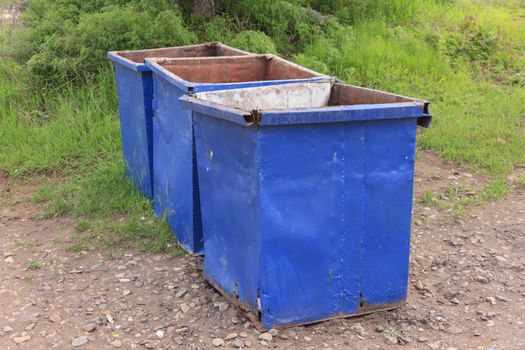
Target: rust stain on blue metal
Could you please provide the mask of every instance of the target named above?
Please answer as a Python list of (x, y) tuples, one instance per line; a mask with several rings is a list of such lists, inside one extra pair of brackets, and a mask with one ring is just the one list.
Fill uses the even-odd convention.
[[(336, 83), (329, 90), (325, 106), (316, 106), (311, 90), (327, 82), (283, 85), (278, 94), (304, 96), (304, 108), (265, 108), (265, 103), (257, 103), (258, 96), (275, 93), (275, 87), (248, 88), (242, 92), (246, 98), (233, 100), (230, 92), (202, 93), (181, 97), (185, 107), (192, 112), (195, 123), (196, 151), (205, 249), (204, 274), (220, 291), (258, 316), (263, 328), (315, 322), (329, 318), (352, 315), (395, 307), (405, 300), (407, 291), (416, 130), (418, 124), (428, 127), (431, 117), (428, 112), (428, 103), (392, 94)], [(226, 97), (220, 104), (220, 94)]]
[(151, 69), (144, 64), (145, 57), (196, 57), (238, 55), (248, 55), (249, 53), (229, 47), (219, 43), (207, 43), (204, 44), (134, 51), (116, 51), (108, 53), (108, 57), (114, 64), (118, 97), (123, 153), (126, 176), (132, 180), (136, 188), (147, 198), (153, 199), (153, 164), (152, 117), (153, 83)]
[(159, 216), (164, 215), (182, 247), (190, 253), (199, 254), (203, 253), (203, 246), (198, 174), (195, 153), (192, 113), (184, 109), (179, 98), (190, 93), (234, 89), (255, 86), (286, 84), (301, 81), (313, 81), (328, 78), (275, 56), (269, 55), (253, 55), (251, 56), (166, 59), (146, 59), (146, 65), (153, 71), (154, 97), (153, 109), (154, 113), (152, 132), (153, 136), (153, 189), (155, 214)]

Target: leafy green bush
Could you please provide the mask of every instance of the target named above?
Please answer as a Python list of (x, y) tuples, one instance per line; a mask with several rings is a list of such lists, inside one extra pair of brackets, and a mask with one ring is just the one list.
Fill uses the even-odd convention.
[(263, 1), (255, 0), (241, 0), (234, 9), (235, 15), (239, 17), (244, 29), (252, 29), (262, 31), (272, 38), (277, 47), (278, 51), (286, 55), (297, 51), (309, 43), (318, 35), (322, 34), (322, 24), (319, 18), (301, 7), (286, 1), (276, 0), (267, 0)]
[(258, 31), (250, 30), (246, 30), (248, 31), (243, 31), (237, 34), (230, 44), (237, 48), (251, 52), (258, 53), (277, 53), (277, 50), (272, 40), (265, 33)]
[(458, 31), (448, 34), (445, 38), (445, 53), (455, 60), (462, 58), (472, 61), (486, 61), (497, 56), (495, 55), (503, 43), (492, 30), (477, 23), (475, 17), (467, 16), (461, 23)]
[(416, 17), (416, 14), (421, 5), (422, 0), (310, 0), (306, 3), (313, 8), (321, 12), (335, 15), (343, 23), (355, 24), (361, 22), (377, 19), (396, 24), (414, 21)]
[[(21, 21), (27, 26), (20, 29), (15, 35), (11, 54), (21, 63), (25, 63), (36, 79), (47, 84), (61, 83), (95, 73), (107, 62), (105, 59), (107, 51), (190, 44), (197, 41), (197, 36), (186, 28), (177, 7), (165, 1), (156, 7), (149, 1), (137, 1), (129, 3), (120, 0), (110, 1), (73, 1), (57, 0), (44, 4), (42, 0), (32, 0)], [(158, 7), (166, 9), (158, 12)]]

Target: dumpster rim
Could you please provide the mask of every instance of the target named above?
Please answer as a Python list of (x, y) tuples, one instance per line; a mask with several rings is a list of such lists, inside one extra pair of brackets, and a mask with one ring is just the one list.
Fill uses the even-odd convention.
[[(249, 127), (254, 124), (261, 126), (278, 126), (302, 124), (320, 124), (342, 122), (374, 121), (413, 118), (417, 118), (419, 126), (428, 127), (432, 117), (428, 112), (428, 103), (424, 101), (404, 102), (381, 104), (367, 104), (332, 106), (317, 108), (248, 111), (212, 102), (202, 100), (190, 95), (185, 95), (179, 98), (185, 109), (204, 114), (211, 117), (228, 121)], [(339, 114), (334, 118), (325, 118), (329, 114)], [(378, 117), (377, 112), (384, 112)]]
[(307, 78), (284, 79), (274, 80), (254, 80), (242, 82), (226, 83), (214, 83), (194, 82), (186, 80), (165, 68), (160, 64), (161, 62), (172, 61), (180, 62), (194, 60), (192, 57), (176, 58), (151, 57), (145, 59), (146, 66), (157, 76), (183, 90), (194, 92), (202, 92), (220, 90), (240, 89), (262, 85), (273, 85), (306, 82), (313, 82), (332, 78), (323, 74), (309, 69), (275, 55), (271, 54), (249, 54), (251, 55), (239, 56), (199, 57), (199, 59), (213, 61), (218, 61), (235, 58), (246, 58), (251, 57), (266, 58), (267, 60), (274, 59), (290, 64), (314, 76)]
[[(115, 50), (107, 52), (107, 59), (115, 63), (117, 63), (130, 69), (136, 72), (148, 72), (152, 70), (144, 63), (146, 62), (138, 63), (133, 61), (123, 56), (122, 57), (122, 53), (134, 52), (144, 52), (153, 51), (174, 49), (185, 48), (194, 48), (202, 46), (213, 47), (221, 47), (229, 49), (236, 51), (241, 55), (250, 56), (255, 54), (249, 52), (226, 45), (218, 41), (212, 41), (199, 44), (195, 44), (178, 46), (160, 47), (147, 49), (133, 50)], [(177, 57), (165, 57), (164, 59), (174, 58), (177, 59)], [(154, 57), (159, 57), (157, 56), (151, 56)]]

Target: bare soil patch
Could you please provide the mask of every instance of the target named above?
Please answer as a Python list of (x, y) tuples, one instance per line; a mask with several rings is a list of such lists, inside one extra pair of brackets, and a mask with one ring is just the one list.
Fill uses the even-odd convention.
[(141, 348), (170, 349), (214, 349), (213, 343), (227, 348), (334, 349), (525, 349), (525, 190), (517, 188), (504, 199), (469, 208), (460, 219), (454, 220), (446, 211), (427, 206), (416, 199), (428, 191), (440, 192), (448, 186), (465, 183), (476, 189), (487, 183), (486, 179), (441, 160), (431, 152), (418, 152), (408, 304), (398, 310), (283, 330), (273, 333), (272, 340), (260, 341), (258, 333), (242, 311), (231, 305), (202, 279), (202, 259), (189, 256), (175, 257), (121, 251), (110, 261), (95, 243), (85, 251), (70, 254), (65, 248), (75, 234), (73, 218), (39, 219), (43, 208), (29, 201), (35, 186), (14, 183), (0, 178), (0, 349), (68, 349), (75, 345), (82, 349)]

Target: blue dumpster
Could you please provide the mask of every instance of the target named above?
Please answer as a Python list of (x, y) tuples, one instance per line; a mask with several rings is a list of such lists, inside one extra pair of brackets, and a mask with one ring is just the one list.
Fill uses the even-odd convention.
[(340, 83), (318, 82), (215, 92), (204, 92), (181, 98), (185, 108), (193, 112), (205, 251), (204, 272), (207, 279), (230, 300), (248, 310), (260, 328), (310, 323), (331, 318), (348, 316), (397, 307), (406, 299), (407, 289), (416, 133), (417, 124), (428, 128), (431, 119), (426, 102)]
[(152, 109), (153, 87), (151, 70), (144, 63), (145, 57), (195, 57), (218, 56), (245, 55), (249, 53), (232, 48), (219, 43), (208, 43), (206, 44), (133, 51), (117, 51), (108, 53), (108, 57), (114, 64), (117, 85), (123, 152), (126, 176), (133, 181), (137, 189), (147, 197), (152, 199)]
[(170, 226), (182, 247), (188, 252), (196, 254), (203, 254), (203, 249), (201, 216), (193, 131), (193, 123), (190, 112), (183, 109), (179, 97), (191, 93), (272, 84), (283, 84), (292, 82), (318, 80), (328, 78), (272, 55), (256, 55), (252, 56), (167, 59), (146, 59), (146, 64), (153, 70), (154, 91), (153, 145), (154, 203), (154, 211), (157, 216), (165, 215)]

